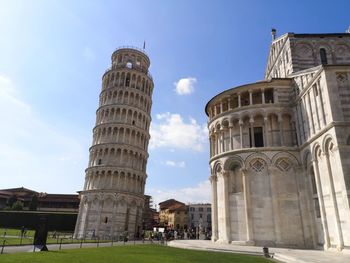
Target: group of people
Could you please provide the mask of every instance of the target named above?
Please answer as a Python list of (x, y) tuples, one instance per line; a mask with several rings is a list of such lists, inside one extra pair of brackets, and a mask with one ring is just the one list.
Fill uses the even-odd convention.
[(166, 230), (162, 232), (156, 231), (154, 231), (150, 232), (146, 238), (146, 235), (144, 231), (141, 235), (141, 239), (145, 239), (149, 238), (151, 240), (166, 240), (187, 239), (204, 239), (209, 240), (211, 237), (211, 233), (210, 231), (206, 232), (201, 235), (198, 231), (192, 230)]

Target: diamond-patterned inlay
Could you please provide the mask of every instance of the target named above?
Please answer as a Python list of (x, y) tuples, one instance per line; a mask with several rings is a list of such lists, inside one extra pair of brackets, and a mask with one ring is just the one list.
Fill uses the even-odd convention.
[(288, 171), (291, 167), (291, 165), (289, 161), (285, 159), (281, 159), (277, 162), (276, 167), (282, 171)]
[(256, 159), (251, 162), (250, 161), (250, 165), (252, 168), (253, 169), (257, 172), (261, 172), (264, 168), (265, 162), (263, 159), (259, 158), (257, 159)]
[(346, 80), (347, 82), (347, 75), (344, 73), (336, 73), (336, 76), (338, 83), (345, 83)]

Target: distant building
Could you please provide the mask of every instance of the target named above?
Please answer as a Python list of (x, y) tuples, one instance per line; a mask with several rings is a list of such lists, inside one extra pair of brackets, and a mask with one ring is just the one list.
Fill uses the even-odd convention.
[(207, 231), (211, 230), (211, 204), (207, 203), (203, 204), (189, 204), (188, 207), (188, 224), (191, 229), (201, 228)]
[(170, 199), (163, 202), (159, 203), (159, 209), (160, 207), (159, 216), (159, 225), (162, 226), (166, 227), (169, 229), (180, 230), (184, 230), (188, 229), (188, 208), (185, 204), (174, 199)]
[(4, 209), (7, 205), (8, 200), (13, 197), (17, 200), (23, 202), (24, 210), (28, 210), (33, 197), (35, 194), (38, 198), (38, 202), (37, 211), (44, 211), (67, 212), (78, 212), (79, 204), (80, 200), (78, 194), (50, 194), (37, 192), (33, 190), (22, 187), (18, 188), (4, 189), (0, 190), (0, 209)]
[(152, 204), (153, 205), (151, 196), (147, 195), (145, 195), (145, 202), (142, 220), (143, 222), (143, 230), (153, 230), (153, 227), (157, 227), (159, 223), (159, 213), (155, 210), (157, 209), (152, 208)]

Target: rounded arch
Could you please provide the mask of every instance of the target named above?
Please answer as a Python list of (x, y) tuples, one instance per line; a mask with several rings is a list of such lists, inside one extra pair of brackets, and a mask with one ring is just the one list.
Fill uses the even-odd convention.
[(266, 116), (266, 112), (265, 109), (258, 108), (260, 109), (256, 109), (251, 112), (251, 115), (254, 119), (260, 117), (264, 118)]
[(229, 118), (226, 117), (221, 120), (221, 125), (222, 127), (226, 127), (226, 129), (229, 125)]
[(293, 170), (292, 168), (298, 167), (300, 163), (298, 159), (292, 154), (288, 152), (278, 152), (280, 153), (276, 153), (272, 158), (271, 161), (274, 167), (275, 167), (279, 170), (284, 173), (289, 171)]
[(269, 157), (265, 154), (260, 152), (257, 152), (253, 153), (247, 156), (244, 162), (246, 167), (248, 167), (247, 164), (249, 164), (252, 160), (256, 159), (260, 158), (258, 159), (263, 159), (266, 163), (267, 165), (271, 165), (271, 161)]
[[(277, 161), (282, 158), (286, 158), (292, 161), (293, 165), (300, 165), (300, 161), (297, 158), (297, 157), (292, 154), (288, 152), (278, 152), (272, 157), (271, 162), (274, 165), (276, 165)], [(308, 150), (307, 152), (309, 152)], [(305, 157), (305, 154), (304, 155)]]
[(223, 167), (225, 171), (231, 170), (237, 167), (239, 167), (243, 169), (245, 169), (245, 164), (243, 159), (239, 156), (235, 156), (227, 159), (224, 163)]
[(312, 159), (317, 160), (318, 158), (318, 154), (319, 156), (318, 152), (321, 151), (322, 153), (322, 148), (320, 144), (317, 142), (313, 145), (312, 149), (311, 154)]
[(313, 158), (314, 160), (313, 154), (310, 150), (306, 150), (303, 154), (302, 158), (301, 162), (302, 160), (302, 164), (305, 169), (310, 166), (311, 165), (309, 165), (312, 160)]
[(334, 140), (332, 136), (333, 135), (327, 134), (324, 138), (322, 142), (322, 150), (324, 153), (328, 153), (330, 149), (332, 143), (332, 146), (334, 146)]
[(249, 111), (244, 111), (239, 114), (239, 118), (243, 120), (246, 119), (250, 119), (251, 117), (251, 112)]
[(216, 161), (213, 166), (212, 169), (212, 175), (216, 176), (220, 173), (222, 172), (222, 166), (223, 168), (221, 161)]

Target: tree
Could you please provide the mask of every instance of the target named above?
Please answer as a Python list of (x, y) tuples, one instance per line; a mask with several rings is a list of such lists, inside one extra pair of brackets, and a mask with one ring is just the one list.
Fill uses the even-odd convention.
[(29, 210), (32, 211), (36, 211), (38, 206), (38, 199), (37, 195), (34, 194), (32, 197), (31, 202), (29, 206)]
[(11, 210), (15, 211), (19, 211), (23, 210), (23, 202), (22, 202), (18, 200), (12, 205)]

